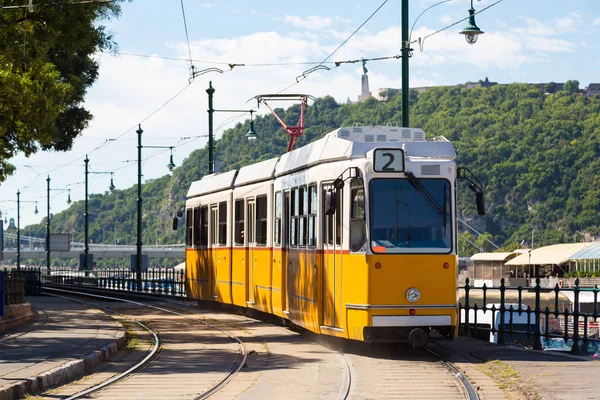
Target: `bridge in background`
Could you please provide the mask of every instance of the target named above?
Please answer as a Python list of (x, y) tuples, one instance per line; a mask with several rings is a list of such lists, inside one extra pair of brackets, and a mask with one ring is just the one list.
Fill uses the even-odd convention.
[[(128, 258), (132, 255), (136, 254), (136, 245), (131, 245), (89, 244), (89, 254), (93, 254), (95, 259), (110, 258)], [(185, 258), (185, 244), (177, 244), (173, 245), (147, 245), (143, 246), (143, 254), (147, 255), (151, 258), (174, 258), (181, 259)], [(21, 242), (25, 243), (21, 248), (21, 259), (45, 259), (46, 257), (44, 238), (21, 236)], [(52, 258), (79, 258), (79, 254), (84, 254), (84, 243), (76, 242), (71, 242), (70, 247), (70, 251), (51, 251)], [(17, 248), (4, 248), (4, 258), (14, 258), (17, 254)], [(16, 239), (16, 235), (5, 234), (5, 239)]]

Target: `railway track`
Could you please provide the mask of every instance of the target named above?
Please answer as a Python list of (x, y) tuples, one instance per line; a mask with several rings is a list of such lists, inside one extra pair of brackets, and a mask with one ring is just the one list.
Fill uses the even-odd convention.
[[(151, 349), (143, 359), (129, 367), (126, 371), (119, 373), (100, 383), (70, 395), (66, 399), (73, 399), (88, 398), (91, 394), (96, 398), (102, 398), (103, 394), (115, 399), (109, 390), (124, 381), (131, 382), (137, 373), (145, 369), (150, 369), (153, 362), (160, 363), (160, 349), (166, 343), (157, 330), (151, 327), (149, 323), (143, 322), (138, 318), (131, 316), (131, 312), (104, 304), (97, 303), (100, 301), (108, 301), (121, 303), (131, 307), (149, 309), (153, 311), (181, 318), (189, 323), (199, 324), (210, 330), (219, 332), (237, 346), (236, 358), (229, 369), (222, 377), (208, 387), (193, 395), (193, 399), (205, 399), (211, 396), (227, 385), (245, 364), (248, 356), (243, 343), (239, 338), (226, 330), (209, 322), (166, 307), (161, 307), (143, 302), (102, 295), (52, 288), (45, 288), (46, 294), (63, 297), (73, 301), (77, 301), (127, 319), (152, 335), (154, 343)], [(72, 296), (86, 296), (97, 301), (83, 301)]]
[[(411, 398), (478, 399), (477, 393), (464, 376), (435, 353), (407, 347), (392, 347), (337, 341), (337, 345), (321, 345), (323, 337), (297, 334), (281, 327), (262, 323), (252, 319), (231, 314), (206, 312), (179, 301), (173, 301), (159, 306), (138, 301), (117, 299), (113, 297), (94, 295), (94, 306), (118, 314), (125, 314), (147, 326), (147, 336), (155, 338), (145, 359), (132, 365), (125, 371), (75, 393), (73, 388), (66, 398), (136, 398), (132, 393), (139, 392), (138, 398), (235, 398), (248, 399), (271, 398), (375, 399), (386, 398)], [(169, 397), (160, 389), (165, 387), (178, 386), (176, 382), (185, 382), (187, 390), (173, 391)], [(203, 336), (183, 330), (182, 326), (203, 328)], [(194, 390), (191, 383), (206, 381), (202, 390)], [(228, 340), (228, 346), (215, 338), (215, 332)], [(206, 347), (197, 347), (189, 342), (206, 342)], [(177, 377), (180, 372), (180, 377), (168, 382), (169, 375)], [(215, 369), (219, 369), (220, 377), (216, 378)], [(151, 356), (152, 347), (158, 349)], [(188, 344), (175, 343), (175, 339)]]
[[(341, 390), (339, 398), (344, 400), (357, 399), (427, 399), (433, 398), (479, 400), (478, 393), (469, 380), (451, 363), (445, 360), (440, 355), (429, 349), (414, 349), (394, 346), (388, 350), (384, 350), (386, 355), (366, 353), (360, 350), (342, 354), (347, 372), (346, 381)], [(384, 349), (389, 348), (383, 344)]]

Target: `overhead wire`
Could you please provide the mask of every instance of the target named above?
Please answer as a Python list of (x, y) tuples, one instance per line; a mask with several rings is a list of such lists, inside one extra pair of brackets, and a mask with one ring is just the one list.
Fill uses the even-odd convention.
[(180, 0), (181, 7), (182, 11), (183, 20), (185, 31), (186, 39), (188, 48), (190, 65), (193, 66), (193, 62), (192, 57), (188, 31), (186, 18), (184, 4), (183, 0)]
[[(143, 123), (148, 120), (157, 113), (169, 104), (189, 87), (192, 83), (187, 83), (186, 85), (168, 100), (139, 122), (134, 125), (116, 137), (114, 138), (106, 139), (105, 142), (85, 154), (87, 155), (91, 154), (106, 146), (107, 144), (115, 141), (121, 138), (128, 133), (137, 128), (139, 124)], [(56, 168), (44, 172), (44, 174), (48, 174), (57, 170), (63, 168), (72, 164), (84, 158), (86, 156), (81, 156), (73, 160)]]
[(332, 56), (351, 39), (369, 20), (388, 2), (388, 0), (384, 0), (381, 4), (363, 23), (347, 38), (332, 52), (319, 64), (322, 64), (324, 63)]
[[(371, 19), (389, 0), (384, 0), (375, 11), (373, 11), (365, 21), (357, 28), (338, 46), (322, 61), (314, 67), (304, 72), (296, 78), (296, 82), (295, 82), (276, 93), (281, 94), (282, 92), (286, 91), (296, 85), (301, 81), (305, 79), (310, 73), (320, 69), (319, 67), (322, 66), (341, 48), (367, 23), (371, 20)], [(302, 77), (302, 79), (298, 78)], [(327, 67), (324, 68), (328, 69)]]

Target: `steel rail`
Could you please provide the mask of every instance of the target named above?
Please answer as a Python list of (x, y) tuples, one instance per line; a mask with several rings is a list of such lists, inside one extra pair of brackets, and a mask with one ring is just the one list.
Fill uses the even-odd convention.
[[(66, 400), (75, 400), (99, 391), (111, 385), (124, 378), (145, 366), (157, 356), (161, 346), (161, 342), (157, 332), (142, 322), (118, 312), (91, 302), (86, 302), (82, 300), (60, 295), (47, 293), (47, 295), (66, 299), (83, 304), (88, 305), (116, 314), (120, 315), (130, 321), (135, 323), (152, 334), (155, 342), (152, 350), (142, 360), (125, 371), (99, 384), (69, 396)], [(60, 289), (48, 289), (52, 290), (65, 291)], [(81, 295), (81, 292), (73, 292), (80, 295)], [(103, 296), (94, 296), (98, 298)]]
[(351, 389), (352, 385), (352, 369), (348, 360), (345, 354), (341, 353), (340, 355), (343, 361), (345, 368), (345, 385), (340, 392), (342, 400), (346, 400), (349, 399)]
[(440, 359), (447, 369), (454, 374), (455, 379), (457, 379), (460, 383), (464, 389), (468, 400), (481, 400), (475, 388), (472, 384), (459, 370), (455, 365), (445, 359), (439, 354), (429, 348), (426, 347), (425, 350), (436, 357)]
[[(198, 322), (206, 326), (221, 332), (232, 340), (237, 343), (239, 350), (236, 361), (228, 373), (210, 389), (193, 399), (206, 399), (227, 385), (246, 363), (248, 355), (243, 342), (237, 337), (231, 333), (217, 326), (197, 318), (192, 317), (186, 314), (160, 307), (132, 300), (83, 292), (73, 291), (62, 289), (44, 287), (44, 290), (51, 290), (60, 292), (76, 294), (103, 299), (120, 301), (139, 306), (157, 310)], [(111, 384), (122, 378), (111, 381)], [(124, 377), (127, 372), (120, 374)], [(128, 374), (135, 372), (128, 370)], [(107, 383), (103, 388), (109, 385)], [(93, 391), (101, 390), (99, 388)], [(74, 399), (79, 397), (72, 397)]]

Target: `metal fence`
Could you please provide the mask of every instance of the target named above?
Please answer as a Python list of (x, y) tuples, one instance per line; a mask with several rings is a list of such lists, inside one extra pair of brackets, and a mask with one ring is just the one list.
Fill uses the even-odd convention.
[(461, 333), (465, 335), (493, 341), (499, 344), (519, 343), (532, 345), (534, 349), (541, 350), (555, 338), (562, 338), (566, 342), (570, 340), (577, 345), (572, 346), (571, 353), (579, 354), (586, 345), (599, 339), (598, 323), (600, 315), (598, 311), (598, 295), (600, 291), (598, 287), (580, 287), (578, 278), (571, 287), (562, 287), (558, 283), (552, 288), (544, 287), (538, 277), (533, 287), (509, 287), (505, 285), (505, 279), (501, 279), (499, 287), (489, 287), (485, 285), (478, 287), (471, 286), (468, 278), (461, 288), (461, 299), (459, 305), (461, 324)]
[(44, 271), (41, 276), (42, 282), (45, 284), (68, 286), (87, 287), (121, 291), (135, 291), (147, 293), (177, 296), (186, 296), (186, 290), (185, 286), (186, 279), (185, 272), (167, 268), (151, 268), (141, 273), (141, 280), (139, 286), (136, 277), (136, 273), (126, 268), (100, 268), (88, 271), (77, 270), (68, 268), (62, 268), (58, 269), (52, 269), (49, 274)]
[(3, 289), (4, 297), (4, 305), (11, 305), (25, 303), (25, 277), (21, 271), (13, 270), (3, 270), (4, 278), (4, 285)]

